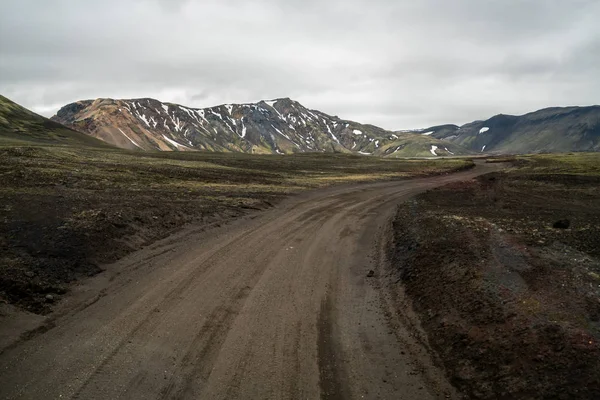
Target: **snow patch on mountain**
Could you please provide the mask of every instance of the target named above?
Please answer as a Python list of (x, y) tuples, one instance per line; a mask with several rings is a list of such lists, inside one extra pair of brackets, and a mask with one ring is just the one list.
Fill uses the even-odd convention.
[(163, 134), (163, 138), (166, 140), (171, 144), (179, 148), (185, 148), (187, 149), (188, 147), (177, 142), (169, 138)]
[(282, 132), (282, 131), (278, 129), (272, 125), (270, 126), (275, 130), (281, 135), (285, 137), (287, 139), (291, 141), (290, 137)]
[(119, 128), (117, 128), (128, 140), (136, 146), (141, 149), (142, 147), (140, 146)]
[(329, 133), (334, 140), (339, 144), (340, 144), (340, 142), (336, 136), (335, 136), (331, 130), (331, 129), (328, 125), (326, 126)]
[(136, 114), (138, 118), (142, 120), (149, 128), (150, 126), (150, 124), (145, 115), (141, 114), (136, 110)]
[(265, 101), (266, 104), (274, 110), (280, 119), (287, 122), (286, 118), (275, 108), (275, 102), (276, 104), (278, 100), (272, 100), (270, 101)]
[(216, 116), (223, 121), (223, 117), (221, 116), (222, 115), (216, 112), (211, 109), (209, 111), (214, 115)]

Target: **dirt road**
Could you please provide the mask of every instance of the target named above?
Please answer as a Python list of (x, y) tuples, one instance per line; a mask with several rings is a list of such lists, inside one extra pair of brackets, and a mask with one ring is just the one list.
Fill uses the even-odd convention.
[(384, 251), (391, 217), (397, 203), (427, 189), (499, 168), (495, 165), (481, 164), (471, 171), (431, 178), (336, 188), (295, 196), (269, 211), (221, 227), (203, 231), (188, 230), (127, 257), (81, 288), (57, 310), (48, 330), (3, 351), (0, 357), (0, 398), (52, 399), (57, 398), (106, 399), (198, 398), (209, 399), (330, 399), (345, 398), (412, 399), (446, 398), (457, 396), (431, 359), (409, 309), (397, 311), (403, 300), (391, 287)]

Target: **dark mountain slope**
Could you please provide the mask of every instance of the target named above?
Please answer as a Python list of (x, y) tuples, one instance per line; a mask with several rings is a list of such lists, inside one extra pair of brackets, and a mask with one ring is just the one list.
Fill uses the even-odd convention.
[(570, 152), (575, 151), (600, 151), (600, 106), (588, 107), (557, 107), (544, 109), (520, 116), (505, 115), (501, 114), (484, 121), (475, 121), (454, 129), (449, 125), (430, 128), (421, 132), (428, 132), (432, 136), (464, 147), (474, 152), (508, 153)]

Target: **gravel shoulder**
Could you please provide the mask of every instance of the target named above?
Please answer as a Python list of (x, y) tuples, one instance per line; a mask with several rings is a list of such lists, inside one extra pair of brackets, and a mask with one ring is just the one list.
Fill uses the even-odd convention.
[(598, 161), (589, 164), (595, 168), (581, 168), (580, 161), (592, 157), (587, 155), (564, 156), (541, 156), (538, 160), (509, 171), (495, 173), (431, 190), (400, 206), (394, 224), (393, 264), (400, 283), (413, 303), (432, 346), (442, 361), (453, 384), (470, 398), (485, 399), (600, 399), (600, 257), (600, 180), (596, 173)]

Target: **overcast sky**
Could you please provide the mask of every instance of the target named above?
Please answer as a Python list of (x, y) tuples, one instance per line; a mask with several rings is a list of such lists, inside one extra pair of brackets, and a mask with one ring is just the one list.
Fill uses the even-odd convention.
[(77, 100), (101, 97), (122, 98), (150, 97), (194, 107), (205, 107), (226, 103), (250, 102), (288, 96), (311, 108), (344, 118), (392, 129), (418, 128), (441, 123), (463, 123), (501, 113), (520, 114), (548, 106), (600, 104), (600, 0), (189, 0), (1, 0), (0, 5), (0, 93), (44, 115), (53, 115), (61, 106)]

